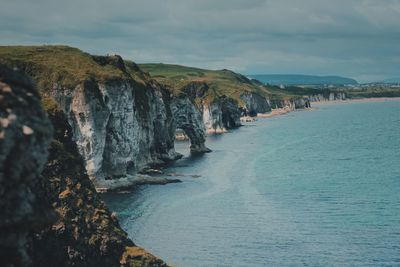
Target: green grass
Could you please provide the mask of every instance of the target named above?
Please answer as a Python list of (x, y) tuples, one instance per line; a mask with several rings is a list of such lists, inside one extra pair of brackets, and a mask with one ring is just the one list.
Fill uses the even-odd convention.
[(400, 97), (400, 88), (394, 88), (387, 86), (375, 86), (377, 87), (364, 88), (360, 89), (346, 90), (346, 95), (347, 93), (348, 98), (362, 98), (383, 97)]
[(123, 61), (126, 69), (118, 67), (119, 58), (115, 56), (107, 57), (110, 62), (106, 64), (100, 63), (98, 58), (75, 48), (67, 46), (59, 45), (55, 46), (0, 46), (0, 63), (18, 67), (33, 78), (42, 94), (52, 89), (55, 83), (64, 87), (73, 88), (77, 85), (87, 81), (96, 82), (106, 82), (121, 79), (128, 79), (136, 83), (143, 94), (150, 80), (150, 76), (141, 71), (146, 71), (158, 82), (168, 85), (174, 95), (180, 94), (186, 85), (192, 82), (205, 82), (209, 88), (202, 100), (211, 101), (224, 95), (232, 98), (243, 105), (240, 95), (244, 92), (253, 92), (272, 99), (281, 99), (298, 98), (304, 95), (322, 92), (320, 90), (294, 87), (282, 89), (272, 86), (266, 86), (253, 81), (240, 74), (227, 70), (208, 70), (178, 65), (162, 64), (142, 64), (138, 66), (134, 62), (127, 60)]
[(96, 62), (90, 54), (85, 53), (78, 49), (66, 46), (0, 46), (0, 62), (20, 68), (34, 79), (40, 88), (45, 90), (50, 88), (56, 82), (63, 86), (75, 86), (79, 83), (86, 80), (93, 79), (100, 81), (105, 81), (124, 77), (125, 75), (123, 71), (111, 65), (101, 65)]
[(212, 100), (220, 96), (225, 95), (234, 99), (243, 105), (240, 95), (244, 92), (252, 92), (273, 99), (283, 99), (298, 98), (313, 91), (320, 93), (317, 90), (294, 87), (289, 88), (289, 90), (273, 86), (266, 86), (253, 81), (242, 75), (229, 70), (208, 70), (178, 65), (164, 64), (139, 64), (139, 67), (143, 70), (147, 72), (155, 79), (161, 83), (166, 84), (172, 88), (174, 94), (179, 94), (183, 90), (185, 86), (191, 82), (204, 82), (208, 84), (209, 89), (204, 99)]
[(166, 84), (171, 87), (174, 94), (179, 94), (188, 83), (193, 82), (203, 82), (208, 84), (209, 90), (204, 98), (212, 100), (213, 99), (224, 95), (232, 98), (240, 102), (240, 94), (244, 92), (256, 92), (264, 96), (271, 94), (266, 87), (255, 84), (244, 76), (240, 74), (227, 70), (208, 70), (178, 65), (162, 64), (139, 64), (139, 67), (143, 70), (147, 72), (155, 79), (161, 83)]

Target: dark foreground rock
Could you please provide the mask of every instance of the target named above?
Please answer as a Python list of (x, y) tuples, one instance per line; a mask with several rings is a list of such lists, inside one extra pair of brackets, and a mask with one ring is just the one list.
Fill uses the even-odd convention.
[[(48, 99), (45, 106), (55, 129), (54, 139), (50, 146), (49, 160), (43, 172), (43, 182), (44, 196), (47, 202), (51, 203), (58, 216), (56, 223), (35, 235), (34, 249), (34, 260), (41, 266), (50, 264), (52, 266), (85, 266), (89, 263), (93, 266), (116, 266), (120, 264), (128, 266), (166, 266), (162, 261), (141, 249), (136, 247), (119, 225), (116, 217), (112, 215), (98, 195), (84, 168), (84, 161), (78, 152), (76, 144), (72, 139), (72, 131), (63, 112), (57, 108), (57, 104)], [(41, 252), (54, 251), (50, 254)]]
[(41, 201), (39, 193), (35, 191), (36, 184), (40, 181), (40, 174), (47, 158), (47, 147), (50, 142), (52, 134), (52, 127), (40, 105), (39, 97), (29, 80), (24, 76), (0, 65), (0, 200), (0, 208), (1, 212), (0, 221), (0, 265), (11, 266), (24, 266), (32, 264), (27, 248), (30, 244), (29, 232), (37, 230), (51, 223), (55, 217), (49, 204)]
[[(135, 62), (125, 61), (120, 56), (93, 56), (74, 48), (62, 46), (19, 47), (0, 47), (0, 60), (9, 66), (16, 67), (28, 75), (35, 81), (42, 96), (53, 99), (64, 113), (67, 120), (73, 131), (73, 139), (84, 162), (87, 173), (97, 187), (113, 187), (119, 184), (124, 185), (126, 181), (125, 177), (135, 175), (146, 168), (157, 166), (166, 165), (182, 157), (174, 148), (176, 122), (171, 109), (172, 95), (165, 87), (159, 84), (139, 69)], [(204, 139), (198, 134), (198, 125), (191, 125), (189, 121), (185, 126), (187, 130), (193, 132), (192, 138), (193, 148), (204, 147)]]
[[(86, 173), (83, 160), (77, 149), (76, 143), (72, 139), (72, 130), (64, 114), (55, 102), (49, 99), (43, 101), (53, 126), (40, 106), (39, 96), (28, 79), (0, 65), (0, 191), (2, 216), (0, 218), (0, 266), (167, 266), (164, 262), (134, 244), (120, 227), (115, 215), (110, 212), (97, 194), (93, 185)], [(47, 149), (51, 140), (48, 160)], [(52, 141), (52, 128), (54, 128), (54, 138)], [(47, 164), (42, 171), (47, 158)]]

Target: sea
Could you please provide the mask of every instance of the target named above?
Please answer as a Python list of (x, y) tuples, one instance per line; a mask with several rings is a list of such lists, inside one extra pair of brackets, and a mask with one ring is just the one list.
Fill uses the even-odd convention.
[(171, 264), (177, 266), (400, 266), (400, 100), (385, 101), (374, 101), (313, 104), (314, 110), (298, 111), (267, 119), (258, 119), (226, 134), (209, 136), (206, 145), (214, 151), (200, 156), (190, 156), (188, 142), (178, 142), (175, 148), (186, 156), (163, 172), (183, 181), (177, 184), (142, 186), (128, 193), (110, 193), (103, 196), (110, 209), (117, 212), (121, 226), (137, 244)]

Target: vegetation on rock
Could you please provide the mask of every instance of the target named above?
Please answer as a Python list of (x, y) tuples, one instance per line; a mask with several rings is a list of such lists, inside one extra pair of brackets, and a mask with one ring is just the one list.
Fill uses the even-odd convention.
[[(165, 84), (172, 88), (173, 94), (178, 94), (186, 91), (193, 83), (207, 84), (207, 89), (201, 97), (209, 103), (219, 97), (226, 96), (231, 98), (242, 105), (244, 104), (241, 95), (247, 92), (255, 93), (261, 96), (276, 99), (285, 100), (302, 97), (305, 90), (301, 91), (297, 91), (298, 87), (292, 87), (293, 90), (289, 90), (281, 89), (276, 86), (267, 86), (256, 80), (252, 80), (242, 75), (229, 70), (208, 70), (184, 66), (179, 65), (161, 64), (139, 64), (139, 67), (150, 74), (152, 78), (156, 79), (160, 83)], [(315, 91), (307, 91), (308, 94)]]
[(112, 215), (98, 195), (92, 183), (86, 173), (83, 160), (78, 152), (76, 144), (72, 139), (72, 130), (64, 114), (53, 99), (44, 97), (42, 101), (55, 130), (54, 137), (49, 149), (49, 159), (42, 174), (43, 178), (39, 190), (43, 191), (42, 197), (46, 203), (51, 203), (58, 216), (57, 221), (51, 226), (34, 235), (34, 261), (39, 266), (47, 265), (52, 266), (99, 266), (167, 266), (164, 262), (142, 249), (137, 247), (120, 227), (115, 215)]

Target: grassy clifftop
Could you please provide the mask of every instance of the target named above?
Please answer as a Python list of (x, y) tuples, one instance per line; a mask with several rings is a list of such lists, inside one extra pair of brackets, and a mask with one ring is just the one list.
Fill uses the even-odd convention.
[(119, 56), (110, 56), (106, 57), (98, 56), (93, 56), (78, 49), (67, 46), (0, 46), (0, 62), (17, 67), (32, 77), (35, 81), (41, 90), (48, 90), (56, 82), (62, 86), (73, 87), (82, 82), (88, 80), (95, 80), (101, 82), (124, 78), (132, 78), (136, 81), (141, 82), (147, 78), (145, 76), (132, 61), (125, 64)]
[(244, 92), (254, 92), (264, 96), (271, 94), (267, 87), (258, 84), (242, 75), (229, 70), (209, 70), (183, 66), (179, 65), (161, 64), (139, 64), (139, 67), (150, 74), (155, 79), (161, 83), (169, 85), (175, 94), (177, 94), (182, 91), (184, 87), (193, 82), (205, 82), (209, 87), (209, 89), (205, 96), (207, 98), (211, 98), (225, 95), (237, 100), (240, 100), (240, 94)]
[[(145, 85), (151, 82), (151, 78), (169, 86), (175, 95), (179, 94), (187, 86), (191, 83), (202, 83), (207, 84), (207, 89), (202, 99), (211, 100), (224, 95), (241, 102), (240, 95), (244, 92), (253, 92), (265, 97), (267, 96), (272, 99), (285, 99), (301, 97), (305, 89), (294, 88), (288, 90), (273, 86), (266, 86), (242, 75), (229, 70), (209, 70), (178, 65), (162, 64), (144, 64), (136, 65), (133, 61), (125, 60), (118, 56), (94, 56), (73, 47), (58, 45), (56, 46), (0, 46), (0, 62), (13, 67), (17, 67), (32, 77), (42, 93), (52, 89), (55, 83), (64, 87), (74, 88), (78, 84), (87, 81), (106, 82), (121, 79), (128, 79), (140, 85)], [(147, 71), (152, 77), (141, 71)], [(139, 86), (144, 88), (147, 86)]]
[(244, 92), (252, 92), (273, 99), (284, 99), (297, 98), (307, 94), (318, 93), (318, 91), (310, 89), (305, 89), (294, 87), (291, 90), (281, 89), (275, 86), (266, 86), (261, 83), (229, 70), (208, 70), (178, 65), (164, 64), (139, 64), (139, 67), (150, 74), (155, 79), (161, 83), (169, 85), (175, 94), (179, 93), (189, 84), (193, 82), (204, 82), (210, 87), (204, 98), (209, 99), (224, 95), (228, 96), (240, 102), (241, 102), (240, 95)]

